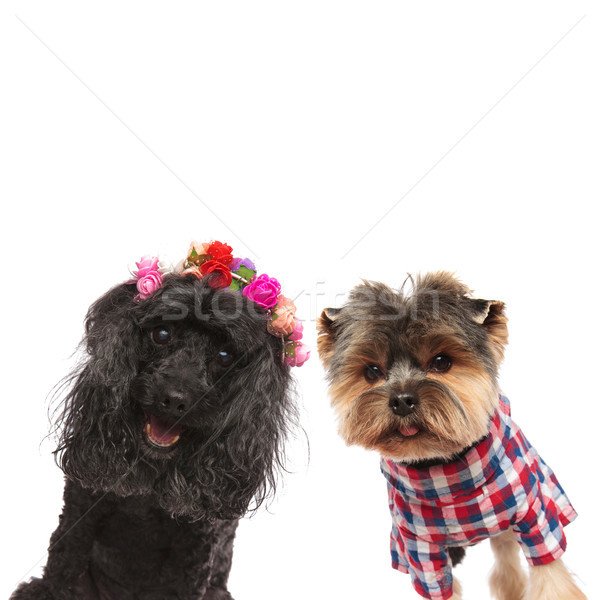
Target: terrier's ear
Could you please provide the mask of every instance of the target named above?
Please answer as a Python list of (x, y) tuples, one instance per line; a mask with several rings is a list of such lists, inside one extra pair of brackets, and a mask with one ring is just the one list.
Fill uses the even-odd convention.
[(504, 349), (508, 343), (508, 330), (507, 325), (508, 319), (505, 314), (505, 304), (500, 301), (480, 300), (473, 300), (473, 306), (475, 310), (474, 320), (484, 327), (492, 343), (492, 348), (499, 362), (503, 359), (504, 353)]
[(334, 353), (335, 340), (337, 327), (336, 324), (342, 309), (332, 308), (325, 308), (321, 314), (317, 321), (317, 328), (318, 334), (317, 345), (319, 356), (327, 370), (331, 363), (331, 359)]

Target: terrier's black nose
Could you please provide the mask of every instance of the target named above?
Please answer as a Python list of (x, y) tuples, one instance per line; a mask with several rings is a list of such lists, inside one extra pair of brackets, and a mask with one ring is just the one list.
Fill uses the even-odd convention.
[(158, 402), (163, 413), (167, 413), (171, 416), (176, 418), (184, 415), (188, 410), (190, 406), (189, 398), (181, 391), (174, 389), (166, 389), (159, 398)]
[(400, 393), (390, 397), (389, 406), (394, 414), (401, 416), (407, 416), (414, 412), (418, 404), (418, 400), (417, 397), (409, 393)]

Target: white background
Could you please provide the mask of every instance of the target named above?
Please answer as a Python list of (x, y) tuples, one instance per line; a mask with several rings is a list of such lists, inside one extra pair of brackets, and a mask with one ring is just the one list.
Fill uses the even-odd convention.
[[(255, 258), (260, 270), (279, 278), (306, 320), (306, 341), (315, 347), (314, 319), (322, 307), (342, 302), (343, 294), (363, 277), (400, 285), (407, 273), (442, 268), (456, 271), (481, 296), (507, 302), (512, 337), (501, 379), (519, 424), (557, 474), (581, 516), (567, 530), (569, 546), (565, 561), (579, 574), (590, 597), (597, 576), (598, 332), (599, 66), (600, 23), (592, 2), (370, 2), (307, 0), (303, 2), (105, 2), (4, 2), (0, 16), (0, 192), (2, 200), (2, 345), (2, 533), (0, 597), (6, 598), (19, 580), (41, 571), (49, 538), (61, 508), (62, 478), (51, 457), (46, 395), (72, 364), (70, 356), (82, 334), (82, 319), (89, 304), (112, 285), (128, 278), (128, 268), (144, 253), (160, 253), (177, 261), (193, 239), (227, 241), (237, 254)], [(387, 498), (376, 454), (344, 446), (338, 437), (316, 351), (307, 365), (295, 371), (310, 455), (302, 436), (290, 446), (290, 471), (273, 507), (241, 523), (229, 587), (237, 600), (413, 598), (409, 578), (389, 568)], [(457, 569), (467, 599), (486, 598), (491, 552), (485, 543), (468, 552), (466, 563)]]

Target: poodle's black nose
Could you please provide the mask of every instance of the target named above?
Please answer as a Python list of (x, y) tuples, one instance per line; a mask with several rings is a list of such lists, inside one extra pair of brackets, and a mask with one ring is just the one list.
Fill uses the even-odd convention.
[(188, 396), (183, 392), (177, 389), (165, 389), (158, 399), (158, 403), (162, 412), (176, 418), (185, 415), (191, 406)]

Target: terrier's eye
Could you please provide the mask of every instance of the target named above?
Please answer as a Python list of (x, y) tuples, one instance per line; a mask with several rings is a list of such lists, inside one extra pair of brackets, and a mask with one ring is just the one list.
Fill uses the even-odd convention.
[(218, 352), (216, 358), (216, 362), (222, 367), (227, 367), (231, 366), (234, 361), (234, 355), (226, 350), (222, 350)]
[(452, 365), (451, 359), (446, 355), (442, 354), (438, 354), (431, 360), (429, 369), (436, 372), (441, 373), (448, 371)]
[(168, 344), (172, 337), (172, 332), (170, 327), (164, 325), (160, 325), (153, 328), (151, 333), (151, 337), (153, 342), (158, 345), (164, 345)]
[(383, 370), (376, 365), (370, 364), (366, 365), (363, 372), (365, 380), (369, 383), (374, 383), (385, 376)]

